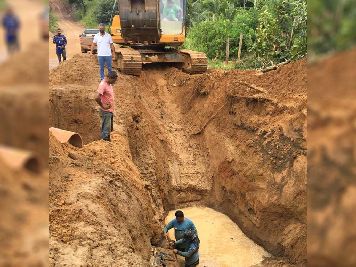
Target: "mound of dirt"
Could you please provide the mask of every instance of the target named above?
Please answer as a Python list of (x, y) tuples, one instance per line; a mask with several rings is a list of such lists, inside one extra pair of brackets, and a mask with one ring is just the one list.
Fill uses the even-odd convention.
[[(94, 262), (103, 253), (92, 248), (106, 246), (106, 239), (94, 244), (87, 236), (86, 232), (97, 234), (104, 229), (95, 225), (107, 225), (107, 219), (102, 216), (81, 216), (78, 212), (79, 207), (85, 212), (106, 205), (102, 200), (112, 197), (108, 181), (113, 180), (117, 187), (129, 189), (120, 192), (120, 202), (126, 203), (126, 191), (132, 191), (135, 196), (143, 196), (146, 213), (159, 219), (167, 211), (180, 207), (199, 205), (211, 207), (228, 215), (251, 238), (275, 256), (287, 258), (290, 263), (304, 264), (306, 259), (306, 62), (303, 60), (289, 64), (269, 73), (263, 74), (253, 71), (210, 71), (204, 74), (191, 76), (176, 69), (153, 66), (145, 69), (140, 77), (121, 75), (115, 87), (116, 106), (114, 139), (112, 143), (94, 142), (77, 151), (80, 160), (69, 160), (65, 168), (50, 166), (54, 179), (51, 212), (51, 238), (57, 242), (51, 251), (60, 251), (64, 260), (73, 254), (71, 246), (77, 245), (79, 251), (91, 250), (93, 260), (77, 255), (81, 262)], [(70, 60), (51, 73), (50, 81), (51, 99), (51, 120), (66, 129), (79, 131), (85, 140), (93, 139), (93, 129), (101, 129), (95, 101), (87, 101), (87, 97), (96, 89), (97, 81), (71, 76), (73, 70), (90, 63), (84, 55), (74, 60)], [(76, 209), (65, 209), (65, 218), (72, 218), (67, 225), (56, 212), (58, 208), (56, 199), (68, 199), (68, 195), (76, 195), (70, 203)], [(139, 218), (136, 208), (141, 204), (130, 201), (132, 212), (120, 207), (121, 217)], [(61, 231), (80, 232), (80, 241), (61, 240)], [(133, 241), (131, 245), (139, 251), (144, 263), (150, 246), (149, 242), (144, 242), (144, 248)], [(97, 66), (82, 67), (86, 77), (97, 77)], [(140, 227), (152, 229), (150, 225), (151, 216), (132, 228), (140, 235)], [(143, 235), (143, 240), (159, 237), (154, 231), (147, 235)], [(90, 181), (87, 186), (76, 186), (80, 181)], [(78, 221), (88, 227), (77, 230)], [(92, 204), (90, 199), (99, 199), (101, 204)], [(123, 179), (121, 172), (126, 172), (129, 181)], [(73, 125), (80, 117), (85, 123)], [(110, 218), (110, 210), (102, 210)], [(105, 254), (106, 262), (110, 262), (110, 256)], [(127, 243), (118, 241), (125, 249)], [(59, 262), (59, 258), (52, 257), (53, 262)], [(128, 166), (135, 171), (127, 173)], [(85, 117), (78, 114), (84, 109)], [(123, 224), (121, 229), (131, 229)], [(65, 80), (57, 77), (71, 77)], [(82, 206), (89, 202), (89, 208)], [(110, 232), (111, 236), (116, 236), (115, 232)], [(143, 185), (138, 188), (134, 184)]]
[(50, 178), (50, 262), (52, 266), (58, 263), (72, 265), (84, 265), (89, 263), (94, 265), (121, 266), (145, 266), (150, 259), (151, 251), (151, 244), (158, 244), (162, 235), (158, 221), (164, 219), (159, 217), (159, 212), (152, 209), (152, 200), (145, 189), (145, 184), (140, 178), (140, 174), (131, 160), (126, 137), (115, 133), (112, 144), (101, 141), (94, 142), (81, 149), (77, 149), (68, 145), (61, 145), (50, 135)]
[(73, 58), (68, 61), (64, 62), (56, 68), (50, 71), (49, 81), (51, 85), (64, 84), (87, 85), (92, 85), (94, 82), (99, 84), (100, 80), (99, 73), (99, 67), (97, 61), (97, 57), (93, 55), (87, 55), (75, 54)]
[(356, 95), (355, 84), (356, 70), (354, 66), (356, 49), (334, 55), (319, 62), (310, 65), (308, 78), (310, 86), (308, 104), (309, 104), (308, 159), (309, 184), (308, 231), (308, 261), (314, 266), (354, 266), (356, 262), (355, 254), (356, 244), (355, 240), (356, 234), (355, 226), (356, 220), (354, 209), (356, 202), (356, 190), (355, 173), (356, 159), (355, 155), (356, 139)]

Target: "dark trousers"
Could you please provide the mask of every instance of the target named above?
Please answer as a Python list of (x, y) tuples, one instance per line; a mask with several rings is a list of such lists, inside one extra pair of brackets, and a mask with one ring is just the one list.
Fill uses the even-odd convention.
[(66, 51), (64, 48), (61, 52), (57, 52), (57, 56), (60, 63), (62, 61), (62, 57), (63, 57), (63, 61), (67, 60), (66, 59)]
[(199, 259), (198, 261), (192, 264), (187, 265), (186, 263), (185, 266), (186, 267), (194, 267), (198, 265), (199, 263)]
[(113, 130), (113, 113), (111, 112), (101, 110), (100, 113), (101, 118), (102, 122), (101, 127), (101, 137), (102, 139), (107, 141), (111, 141), (110, 136), (110, 134)]
[(7, 49), (9, 54), (12, 54), (19, 51), (20, 49), (19, 41), (16, 37), (15, 39), (7, 42)]

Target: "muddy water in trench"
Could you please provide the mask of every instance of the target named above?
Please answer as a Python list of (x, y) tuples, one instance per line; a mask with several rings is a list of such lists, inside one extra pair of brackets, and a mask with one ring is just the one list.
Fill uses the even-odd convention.
[[(252, 266), (259, 263), (263, 260), (263, 256), (268, 257), (269, 255), (264, 249), (256, 244), (244, 234), (236, 224), (227, 216), (212, 209), (204, 207), (189, 207), (181, 210), (184, 212), (186, 217), (192, 220), (197, 228), (199, 237), (201, 242), (199, 251), (200, 255), (200, 262), (199, 267), (245, 267)], [(173, 219), (175, 211), (171, 211), (166, 219), (166, 223)], [(174, 240), (174, 230), (170, 230), (170, 238)]]

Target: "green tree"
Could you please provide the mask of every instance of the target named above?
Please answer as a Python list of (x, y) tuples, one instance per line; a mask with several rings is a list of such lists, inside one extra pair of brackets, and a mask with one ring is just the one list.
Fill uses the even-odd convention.
[(116, 0), (101, 0), (95, 9), (95, 16), (98, 23), (104, 23), (109, 24), (111, 21), (112, 16), (113, 12), (113, 8), (115, 1)]
[(334, 51), (346, 49), (355, 44), (356, 42), (356, 2), (352, 0), (342, 0), (338, 1), (328, 0), (310, 0), (308, 3), (308, 27), (309, 51), (311, 55), (316, 55), (326, 53), (330, 51)]

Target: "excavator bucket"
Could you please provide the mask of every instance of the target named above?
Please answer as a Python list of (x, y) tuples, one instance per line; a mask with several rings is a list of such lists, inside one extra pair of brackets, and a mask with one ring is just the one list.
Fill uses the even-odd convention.
[(121, 28), (122, 34), (127, 41), (135, 43), (158, 43), (160, 39), (159, 20), (159, 8), (157, 0), (120, 0), (119, 8), (119, 12), (121, 21)]

